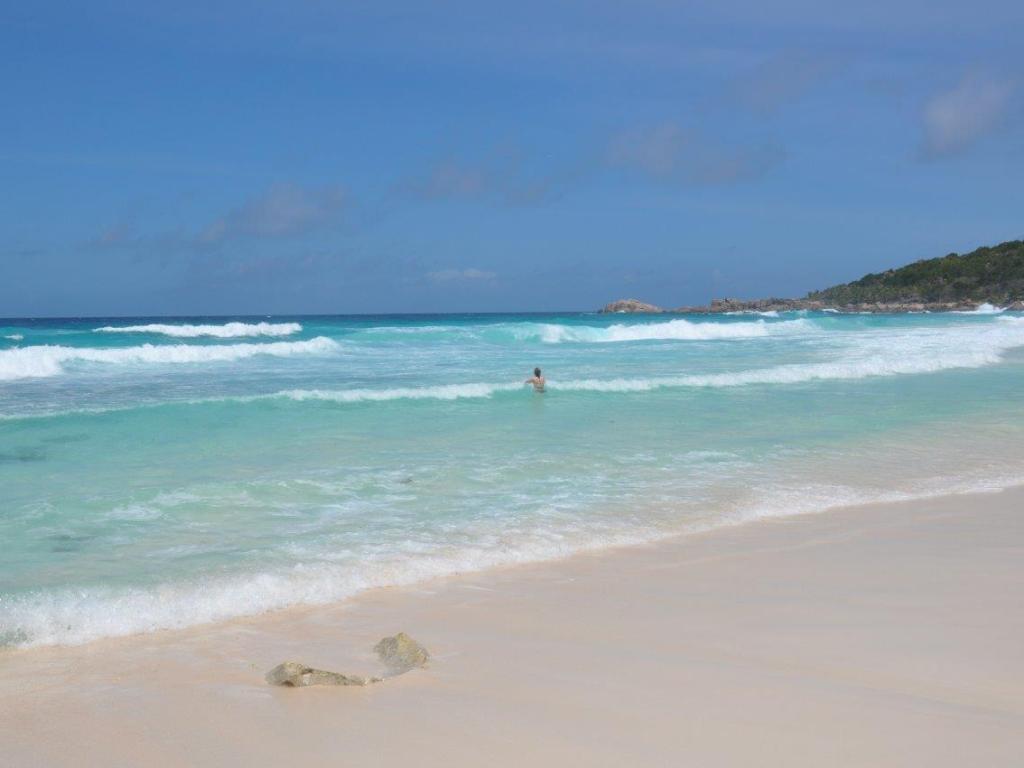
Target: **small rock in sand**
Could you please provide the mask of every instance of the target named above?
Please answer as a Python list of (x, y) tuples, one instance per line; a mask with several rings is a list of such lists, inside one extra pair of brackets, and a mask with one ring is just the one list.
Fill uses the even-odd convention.
[(384, 638), (375, 645), (374, 649), (378, 654), (381, 660), (393, 672), (399, 674), (415, 668), (425, 666), (430, 657), (428, 651), (404, 632), (400, 632), (396, 635)]
[[(313, 685), (364, 686), (374, 683), (382, 682), (382, 678), (344, 674), (311, 668), (299, 662), (286, 661), (269, 671), (264, 678), (271, 685), (294, 687), (304, 687)], [(407, 634), (401, 632), (394, 636), (384, 638), (373, 647), (380, 659), (388, 668), (391, 676), (397, 676), (412, 669), (425, 666), (430, 657), (428, 652)]]
[(355, 675), (346, 675), (339, 673), (315, 669), (298, 662), (286, 661), (276, 667), (266, 674), (265, 678), (268, 684), (295, 687), (302, 687), (314, 685), (363, 686), (373, 683), (380, 682), (380, 678), (372, 677), (368, 678)]

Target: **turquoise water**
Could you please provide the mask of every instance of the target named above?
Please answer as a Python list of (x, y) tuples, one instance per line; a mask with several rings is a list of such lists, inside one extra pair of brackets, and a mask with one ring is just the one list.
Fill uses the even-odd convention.
[[(65, 643), (202, 623), (294, 605), (335, 601), (372, 586), (409, 583), (435, 575), (543, 559), (763, 517), (816, 511), (841, 504), (1002, 487), (1024, 481), (1024, 316), (994, 313), (877, 316), (818, 313), (705, 317), (562, 315), (24, 320), (0, 322), (0, 643), (22, 645)], [(540, 396), (521, 384), (535, 366), (543, 367), (550, 389)]]

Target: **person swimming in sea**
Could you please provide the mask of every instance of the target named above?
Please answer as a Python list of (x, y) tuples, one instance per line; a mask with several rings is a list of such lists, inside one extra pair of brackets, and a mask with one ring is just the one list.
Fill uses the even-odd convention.
[(523, 383), (526, 384), (532, 384), (535, 392), (542, 393), (545, 391), (545, 379), (542, 374), (541, 369), (538, 367), (534, 369), (534, 375)]

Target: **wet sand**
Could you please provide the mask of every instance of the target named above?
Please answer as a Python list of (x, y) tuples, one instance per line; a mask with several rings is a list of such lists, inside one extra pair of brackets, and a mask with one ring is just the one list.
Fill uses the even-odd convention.
[[(14, 766), (420, 765), (429, 766), (1014, 766), (1024, 765), (1024, 488), (996, 494), (974, 494), (771, 520), (558, 562), (447, 578), (411, 588), (377, 590), (337, 606), (292, 610), (220, 625), (96, 642), (77, 647), (0, 652), (0, 764)], [(285, 658), (345, 673), (373, 672), (372, 644), (403, 629), (433, 652), (431, 666), (367, 688), (271, 689), (262, 674)]]

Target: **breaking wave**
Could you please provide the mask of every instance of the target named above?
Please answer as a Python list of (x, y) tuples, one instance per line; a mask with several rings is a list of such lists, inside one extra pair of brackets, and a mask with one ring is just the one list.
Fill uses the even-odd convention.
[(520, 390), (524, 386), (520, 384), (500, 384), (468, 383), (463, 384), (400, 388), (372, 389), (367, 388), (346, 390), (291, 390), (275, 393), (267, 397), (282, 397), (297, 401), (316, 400), (347, 403), (352, 402), (431, 399), (436, 400), (452, 400), (468, 398), (487, 398), (499, 392)]
[[(721, 388), (761, 384), (794, 384), (819, 380), (858, 379), (873, 377), (929, 373), (960, 368), (976, 368), (1001, 362), (1004, 351), (1024, 345), (1024, 319), (1005, 317), (995, 327), (951, 329), (926, 329), (895, 335), (888, 333), (853, 338), (850, 344), (840, 352), (841, 358), (825, 362), (797, 363), (720, 373), (634, 378), (549, 380), (548, 387), (553, 391), (623, 392), (640, 392), (666, 388), (697, 387)], [(492, 397), (496, 393), (521, 389), (519, 384), (472, 383), (408, 388), (333, 390), (295, 390), (276, 393), (268, 397), (287, 397), (294, 400), (327, 400), (339, 402), (380, 401), (403, 399), (448, 399)]]
[(231, 322), (220, 325), (204, 324), (196, 325), (153, 324), (122, 326), (106, 326), (94, 329), (95, 332), (106, 333), (150, 333), (182, 338), (209, 337), (225, 338), (266, 336), (279, 337), (291, 335), (302, 331), (302, 326), (298, 323), (270, 323), (264, 322), (254, 323)]
[(273, 342), (262, 344), (245, 343), (230, 345), (154, 345), (150, 344), (121, 348), (78, 348), (55, 345), (37, 345), (0, 351), (0, 381), (28, 378), (57, 376), (65, 372), (64, 364), (81, 362), (108, 364), (165, 364), (231, 361), (262, 355), (281, 357), (311, 354), (324, 354), (336, 351), (340, 347), (336, 342), (325, 337), (317, 337), (311, 340), (292, 342)]
[(731, 311), (723, 313), (728, 316), (745, 316), (755, 315), (768, 318), (776, 318), (780, 317), (779, 311), (775, 310), (758, 311), (754, 310), (744, 310), (740, 311)]
[(762, 320), (750, 322), (695, 322), (683, 319), (675, 319), (665, 322), (630, 324), (615, 324), (607, 327), (581, 326), (557, 324), (529, 324), (516, 330), (516, 334), (521, 340), (538, 339), (545, 343), (606, 343), (663, 340), (675, 340), (692, 341), (763, 338), (767, 336), (813, 330), (815, 326), (811, 321), (804, 319), (769, 322)]
[(976, 368), (999, 363), (1008, 349), (1024, 346), (1024, 318), (999, 317), (999, 325), (979, 331), (974, 328), (921, 330), (900, 335), (882, 334), (855, 338), (842, 353), (844, 357), (827, 362), (797, 363), (732, 372), (647, 378), (587, 379), (552, 383), (552, 388), (581, 391), (612, 392), (635, 392), (674, 387), (732, 387), (759, 384), (792, 384), (821, 380), (858, 379), (873, 377), (929, 373), (960, 368)]
[(994, 476), (990, 477), (938, 478), (911, 488), (885, 491), (811, 484), (795, 488), (768, 488), (758, 503), (720, 510), (716, 516), (700, 521), (678, 521), (671, 525), (627, 523), (607, 529), (581, 521), (555, 532), (542, 525), (517, 527), (515, 544), (498, 535), (501, 547), (485, 543), (456, 545), (441, 540), (418, 546), (414, 552), (370, 553), (350, 564), (340, 564), (309, 553), (313, 561), (249, 574), (168, 582), (152, 588), (100, 586), (40, 590), (12, 597), (0, 605), (0, 646), (30, 647), (83, 644), (102, 638), (185, 628), (297, 606), (322, 605), (340, 601), (374, 588), (407, 586), (440, 577), (510, 565), (554, 561), (582, 552), (606, 550), (733, 526), (750, 520), (811, 514), (859, 504), (908, 501), (962, 493), (992, 493), (1021, 483), (1020, 476)]
[(165, 584), (153, 589), (98, 587), (45, 591), (15, 597), (0, 605), (0, 646), (78, 645), (97, 639), (168, 629), (178, 629), (300, 605), (319, 605), (335, 602), (376, 587), (411, 585), (431, 578), (516, 564), (557, 560), (584, 551), (643, 543), (666, 535), (642, 528), (604, 534), (582, 531), (576, 536), (533, 535), (513, 546), (493, 548), (482, 545), (458, 547), (436, 545), (434, 550), (389, 557), (367, 556), (360, 565), (347, 566), (318, 561), (249, 575)]
[(1001, 314), (1007, 310), (1004, 308), (997, 307), (990, 303), (986, 302), (979, 305), (974, 310), (958, 311), (954, 312), (954, 314), (975, 314), (988, 315)]
[[(97, 320), (75, 321), (73, 328), (27, 327), (28, 348), (0, 340), (0, 419), (38, 419), (129, 410), (113, 419), (95, 417), (1, 427), (0, 468), (9, 487), (1, 561), (12, 564), (0, 595), (0, 646), (82, 643), (96, 638), (191, 626), (290, 606), (339, 600), (367, 589), (511, 563), (533, 561), (767, 516), (812, 512), (837, 505), (997, 487), (1019, 480), (1021, 447), (1012, 428), (1024, 409), (1013, 385), (1023, 363), (1024, 329), (1019, 316), (795, 319), (787, 318), (598, 319), (580, 316), (528, 316), (521, 322), (485, 319), (393, 331), (409, 340), (397, 345), (385, 326), (366, 331), (367, 320), (316, 321), (335, 337), (219, 340), (96, 335)], [(813, 386), (815, 397), (834, 405), (837, 422), (825, 430), (800, 407)], [(537, 397), (520, 380), (535, 363), (549, 371), (549, 394)], [(140, 456), (134, 436), (163, 435), (170, 424), (171, 439)], [(932, 373), (1004, 364), (985, 373)], [(554, 452), (536, 452), (537, 440), (550, 436)], [(841, 379), (871, 379), (872, 385), (829, 382)], [(247, 363), (217, 363), (264, 355)]]
[[(675, 388), (726, 388), (756, 385), (786, 385), (828, 380), (846, 380), (932, 373), (946, 370), (978, 368), (999, 363), (1008, 350), (1024, 346), (1024, 318), (1004, 316), (985, 327), (919, 329), (897, 335), (882, 333), (851, 336), (842, 348), (831, 350), (832, 360), (777, 365), (726, 372), (637, 377), (550, 379), (547, 386), (551, 392), (633, 393)], [(77, 349), (65, 347), (32, 347), (0, 351), (0, 381), (33, 376), (51, 376), (61, 372), (61, 363), (76, 360), (116, 363), (164, 363), (233, 360), (263, 354), (282, 356), (331, 353), (340, 345), (322, 336), (308, 341), (209, 346), (145, 346), (122, 349)], [(278, 399), (350, 403), (408, 400), (440, 400), (483, 399), (524, 389), (524, 384), (505, 381), (397, 387), (338, 389), (290, 389), (263, 394), (226, 396), (147, 404), (149, 408), (164, 405), (198, 405), (217, 402), (245, 403)], [(101, 408), (16, 415), (0, 415), (1, 419), (43, 418), (75, 413), (101, 413), (125, 407)]]

